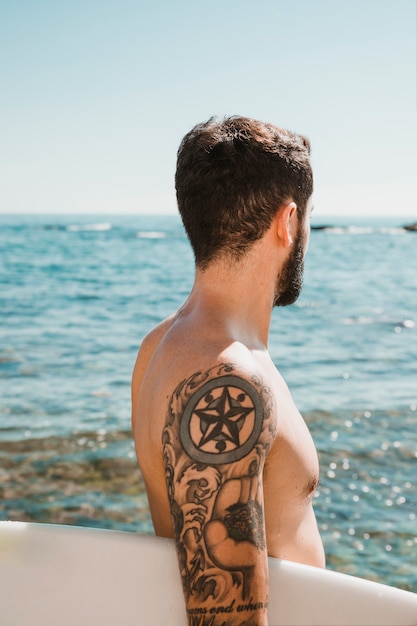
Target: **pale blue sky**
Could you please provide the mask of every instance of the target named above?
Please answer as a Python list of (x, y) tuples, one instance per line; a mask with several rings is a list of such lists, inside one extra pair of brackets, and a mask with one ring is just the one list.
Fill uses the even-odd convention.
[(311, 141), (316, 183), (316, 214), (385, 214), (417, 216), (416, 11), (416, 0), (162, 0), (156, 1), (140, 0), (0, 0), (0, 211), (6, 213), (166, 213), (175, 211), (174, 174), (177, 147), (183, 135), (196, 123), (214, 115), (241, 114), (269, 121), (307, 135)]

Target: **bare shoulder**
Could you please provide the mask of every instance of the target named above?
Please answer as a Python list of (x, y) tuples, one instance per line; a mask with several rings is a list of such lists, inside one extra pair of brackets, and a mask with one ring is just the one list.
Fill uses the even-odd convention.
[(148, 367), (150, 361), (158, 346), (171, 326), (176, 316), (172, 315), (163, 321), (147, 334), (141, 343), (135, 363), (132, 375), (131, 389), (132, 397), (132, 427), (134, 423), (136, 411), (136, 402), (141, 384), (145, 373)]
[(141, 343), (135, 365), (134, 374), (138, 365), (140, 367), (143, 362), (149, 360), (156, 348), (173, 323), (174, 315), (165, 319), (150, 331), (144, 338)]
[(260, 373), (238, 363), (220, 361), (216, 364), (196, 371), (182, 380), (172, 392), (167, 418), (165, 436), (173, 429), (178, 429), (183, 450), (195, 461), (208, 464), (221, 464), (234, 462), (245, 457), (257, 445), (262, 442), (268, 448), (275, 436), (276, 428), (276, 414), (273, 394)]

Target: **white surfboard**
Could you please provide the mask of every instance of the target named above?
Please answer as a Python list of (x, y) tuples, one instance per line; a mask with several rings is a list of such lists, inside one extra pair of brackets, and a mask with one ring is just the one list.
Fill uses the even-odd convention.
[[(63, 526), (13, 522), (0, 522), (0, 625), (6, 626), (185, 626), (187, 623), (173, 540), (120, 532)], [(409, 626), (417, 624), (417, 594), (405, 591), (354, 577), (270, 558), (270, 593), (269, 622), (271, 626), (327, 626)]]

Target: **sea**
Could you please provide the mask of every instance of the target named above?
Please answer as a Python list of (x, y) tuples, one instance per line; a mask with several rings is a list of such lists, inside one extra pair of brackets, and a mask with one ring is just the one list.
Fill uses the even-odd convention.
[[(141, 340), (150, 329), (182, 304), (192, 287), (194, 270), (192, 253), (178, 216), (14, 216), (0, 215), (0, 519), (76, 525), (150, 534), (154, 533), (143, 482), (135, 456), (130, 429), (130, 376)], [(283, 375), (313, 435), (319, 454), (321, 477), (314, 504), (329, 568), (417, 592), (417, 233), (402, 228), (411, 219), (391, 218), (325, 218), (314, 217), (301, 297), (293, 306), (274, 310), (269, 345), (272, 359)]]

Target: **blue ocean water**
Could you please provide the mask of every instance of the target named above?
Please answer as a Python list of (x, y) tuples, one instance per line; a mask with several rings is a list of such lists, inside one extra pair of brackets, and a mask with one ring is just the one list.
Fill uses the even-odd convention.
[[(149, 510), (130, 435), (130, 377), (140, 340), (153, 326), (183, 303), (193, 282), (193, 257), (177, 216), (96, 217), (0, 216), (0, 518), (76, 524), (152, 533)], [(417, 252), (417, 235), (400, 227), (408, 220), (352, 220), (342, 218), (327, 220), (331, 227), (312, 231), (306, 263), (303, 294), (294, 306), (274, 311), (269, 348), (311, 430), (320, 455), (321, 477), (315, 508), (330, 568), (417, 591)]]

